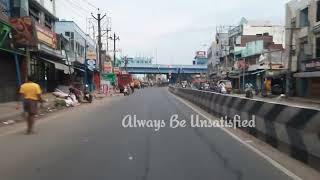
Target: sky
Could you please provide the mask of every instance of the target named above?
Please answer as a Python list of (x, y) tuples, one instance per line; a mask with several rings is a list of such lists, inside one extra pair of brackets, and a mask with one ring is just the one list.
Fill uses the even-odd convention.
[[(120, 49), (119, 55), (132, 57), (137, 56), (150, 56), (154, 57), (154, 63), (165, 64), (191, 64), (196, 50), (207, 50), (214, 39), (216, 27), (222, 25), (237, 25), (242, 17), (252, 20), (268, 20), (276, 24), (284, 24), (285, 6), (286, 0), (184, 0), (56, 0), (56, 14), (59, 19), (72, 20), (76, 22), (83, 30), (89, 32), (88, 27), (91, 16), (91, 12), (97, 14), (99, 8), (101, 13), (111, 17), (111, 24), (112, 32), (114, 32), (121, 38), (116, 47)], [(102, 23), (104, 30), (107, 26), (107, 20)]]

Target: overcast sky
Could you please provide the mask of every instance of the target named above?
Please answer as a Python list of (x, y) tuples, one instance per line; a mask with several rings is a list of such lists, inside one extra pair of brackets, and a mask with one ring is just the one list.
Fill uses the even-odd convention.
[(135, 55), (154, 56), (157, 54), (158, 63), (167, 64), (191, 64), (195, 51), (207, 49), (214, 38), (215, 30), (216, 26), (223, 25), (234, 25), (238, 23), (242, 17), (254, 20), (269, 20), (276, 24), (284, 24), (284, 15), (285, 11), (284, 6), (286, 0), (186, 0), (56, 0), (56, 14), (60, 19), (73, 20), (84, 30), (86, 30), (86, 19), (91, 17), (90, 12), (97, 13), (97, 10), (93, 6), (100, 8), (101, 13), (106, 12), (112, 19), (112, 30), (116, 32), (120, 37), (119, 48), (122, 48), (122, 55), (137, 56)]

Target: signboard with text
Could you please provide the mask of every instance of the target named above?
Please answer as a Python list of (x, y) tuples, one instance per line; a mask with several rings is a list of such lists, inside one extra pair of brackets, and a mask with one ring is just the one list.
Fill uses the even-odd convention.
[(112, 71), (112, 63), (110, 62), (104, 62), (104, 72), (109, 73), (113, 72)]
[(33, 21), (31, 17), (20, 17), (18, 18), (12, 18), (10, 19), (10, 23), (12, 26), (13, 27), (12, 32), (13, 38), (16, 46), (19, 47), (32, 46), (36, 46), (36, 41), (34, 37), (35, 37), (34, 30), (34, 26)]
[(35, 28), (38, 41), (54, 49), (58, 48), (57, 47), (57, 40), (56, 33), (52, 32), (49, 28), (43, 26), (38, 23), (35, 23)]
[(320, 59), (309, 59), (311, 60), (304, 61), (302, 65), (302, 70), (305, 71), (319, 71), (320, 69)]
[(96, 58), (97, 60), (96, 52), (92, 50), (88, 50), (90, 51), (87, 51), (86, 64), (89, 70), (93, 71), (96, 67)]
[(196, 57), (206, 57), (206, 51), (197, 51), (196, 53)]
[(114, 67), (114, 73), (116, 74), (120, 74), (120, 70), (119, 67)]

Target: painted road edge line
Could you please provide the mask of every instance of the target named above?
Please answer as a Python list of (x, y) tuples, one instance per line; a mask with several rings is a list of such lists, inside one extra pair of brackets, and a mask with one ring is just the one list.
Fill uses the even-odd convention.
[[(240, 138), (228, 130), (224, 128), (220, 127), (223, 131), (248, 148), (260, 156), (271, 164), (278, 169), (288, 176), (296, 180), (304, 180), (298, 176), (291, 171), (286, 168), (278, 162), (274, 160), (267, 155), (262, 152), (253, 146), (244, 141)], [(200, 115), (204, 117), (209, 120), (212, 120), (208, 116), (199, 111), (198, 109), (193, 106), (193, 103), (191, 106), (191, 103), (171, 93), (175, 98), (187, 106)]]

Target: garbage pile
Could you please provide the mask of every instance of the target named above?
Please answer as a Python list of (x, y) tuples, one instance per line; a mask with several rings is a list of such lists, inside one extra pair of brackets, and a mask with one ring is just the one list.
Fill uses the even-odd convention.
[(77, 98), (75, 93), (71, 92), (67, 93), (57, 88), (56, 88), (54, 92), (52, 94), (57, 98), (55, 102), (55, 106), (58, 108), (67, 107), (74, 107), (79, 105), (80, 104)]

